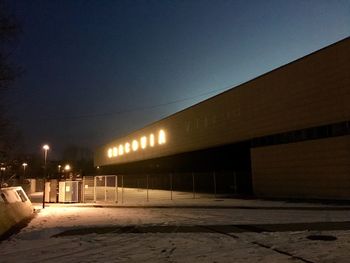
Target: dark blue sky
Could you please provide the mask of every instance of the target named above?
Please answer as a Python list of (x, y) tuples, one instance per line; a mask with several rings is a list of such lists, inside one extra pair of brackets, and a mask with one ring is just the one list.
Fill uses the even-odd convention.
[(44, 141), (49, 143), (56, 158), (65, 146), (74, 144), (93, 148), (216, 94), (337, 41), (350, 35), (350, 0), (263, 1), (191, 0), (105, 1), (70, 1), (39, 1), (31, 0), (23, 1), (13, 0), (11, 6), (23, 25), (23, 33), (15, 53), (17, 62), (25, 69), (25, 73), (17, 82), (9, 97), (11, 112), (22, 131), (29, 152), (39, 152)]

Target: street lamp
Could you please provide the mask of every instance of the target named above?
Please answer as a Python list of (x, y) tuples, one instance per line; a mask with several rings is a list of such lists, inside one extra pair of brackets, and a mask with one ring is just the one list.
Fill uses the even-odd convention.
[(71, 168), (70, 164), (65, 164), (63, 169), (64, 171), (64, 176), (66, 181), (68, 178), (71, 179), (69, 171), (70, 172), (72, 170), (72, 166)]
[(63, 167), (59, 164), (57, 167), (58, 171), (58, 180), (62, 179), (61, 178), (61, 167)]
[(22, 164), (23, 168), (23, 179), (25, 179), (25, 172), (26, 166), (29, 164), (26, 163), (24, 163)]
[(47, 164), (47, 158), (48, 150), (50, 149), (49, 145), (46, 144), (42, 147), (44, 151), (44, 171), (45, 169), (44, 176), (44, 180), (43, 195), (42, 208), (45, 208), (45, 188), (47, 172), (47, 167), (46, 162)]
[(48, 150), (50, 149), (49, 145), (46, 144), (42, 147), (44, 151), (44, 156), (45, 170), (46, 168), (47, 154)]
[(64, 168), (65, 171), (68, 172), (71, 170), (71, 166), (68, 164), (66, 164)]

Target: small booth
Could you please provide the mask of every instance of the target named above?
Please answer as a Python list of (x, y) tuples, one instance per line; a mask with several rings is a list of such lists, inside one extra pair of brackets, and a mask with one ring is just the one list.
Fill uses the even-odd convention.
[(60, 181), (59, 184), (59, 198), (58, 202), (63, 203), (74, 203), (81, 202), (82, 196), (82, 181)]
[(58, 188), (58, 180), (56, 179), (52, 179), (46, 182), (45, 183), (45, 202), (48, 203), (55, 203), (57, 202)]

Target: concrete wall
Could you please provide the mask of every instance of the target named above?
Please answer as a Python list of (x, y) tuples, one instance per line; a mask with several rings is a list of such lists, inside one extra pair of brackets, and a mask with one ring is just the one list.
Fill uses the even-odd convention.
[[(33, 214), (33, 208), (31, 203), (29, 199), (21, 187), (12, 187), (8, 188), (2, 188), (0, 191), (0, 237), (2, 236), (14, 227), (19, 223), (26, 219), (30, 218)], [(21, 197), (18, 193), (22, 193), (22, 199)]]
[[(273, 134), (343, 121), (350, 120), (350, 37), (333, 45), (270, 72), (230, 90), (148, 126), (122, 138), (117, 139), (95, 150), (95, 165), (101, 165), (118, 164), (154, 158), (218, 146)], [(152, 133), (156, 135), (159, 129), (164, 129), (167, 136), (167, 142), (163, 145), (158, 145), (126, 154), (116, 157), (108, 158), (107, 153), (109, 148), (137, 140)], [(116, 123), (116, 125), (123, 125), (123, 123)]]
[(253, 186), (254, 192), (257, 196), (266, 197), (308, 198), (335, 199), (350, 199), (350, 136), (338, 137), (287, 144), (256, 148), (251, 149)]

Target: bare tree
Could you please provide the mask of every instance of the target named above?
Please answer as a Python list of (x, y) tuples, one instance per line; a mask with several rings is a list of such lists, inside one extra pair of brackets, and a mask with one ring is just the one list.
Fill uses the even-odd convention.
[(85, 147), (81, 147), (76, 145), (68, 145), (64, 150), (62, 155), (62, 159), (63, 161), (68, 163), (73, 166), (75, 173), (79, 173), (80, 175), (81, 176), (94, 173), (93, 158), (93, 154), (91, 150)]
[(15, 142), (18, 138), (18, 132), (6, 114), (7, 108), (6, 101), (4, 100), (5, 94), (10, 88), (17, 76), (20, 74), (20, 68), (11, 63), (10, 59), (15, 49), (21, 29), (14, 15), (10, 11), (5, 0), (0, 0), (0, 163), (6, 161), (14, 148)]
[(18, 74), (18, 68), (13, 65), (9, 62), (9, 59), (14, 50), (15, 44), (17, 43), (19, 34), (22, 31), (14, 15), (10, 13), (6, 5), (6, 0), (0, 0), (0, 91), (8, 89), (15, 79)]

